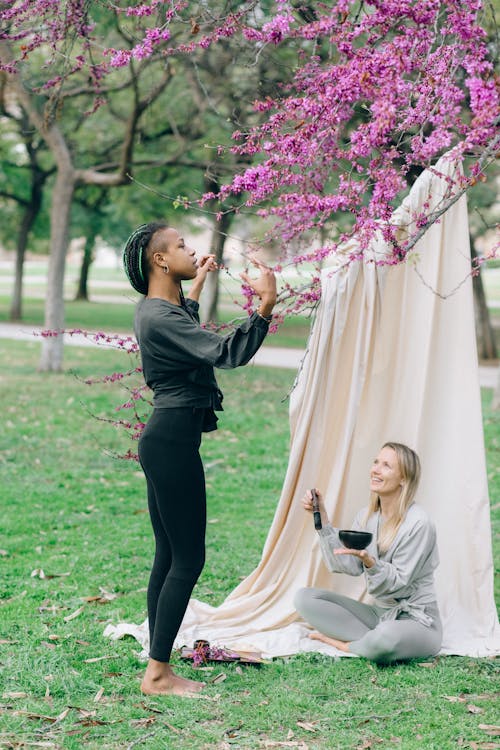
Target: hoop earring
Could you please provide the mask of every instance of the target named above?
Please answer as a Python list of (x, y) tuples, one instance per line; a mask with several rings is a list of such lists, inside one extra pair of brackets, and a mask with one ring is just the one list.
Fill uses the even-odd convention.
[(162, 266), (164, 274), (168, 274), (169, 272), (169, 268), (168, 264), (164, 264), (166, 265)]

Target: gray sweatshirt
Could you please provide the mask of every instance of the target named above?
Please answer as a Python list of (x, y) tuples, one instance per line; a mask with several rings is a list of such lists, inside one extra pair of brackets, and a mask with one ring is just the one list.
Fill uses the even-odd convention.
[(375, 565), (366, 569), (358, 557), (349, 555), (333, 555), (333, 549), (343, 548), (338, 535), (338, 530), (329, 525), (318, 531), (323, 559), (331, 572), (339, 572), (357, 576), (364, 573), (368, 593), (375, 599), (375, 604), (382, 609), (381, 620), (395, 619), (402, 611), (423, 624), (430, 625), (433, 619), (425, 612), (431, 604), (433, 609), (437, 606), (434, 584), (434, 571), (439, 563), (435, 528), (424, 510), (414, 503), (408, 510), (389, 549), (385, 552), (379, 554), (377, 541), (380, 518), (380, 511), (375, 513), (364, 523), (367, 513), (367, 508), (362, 509), (356, 516), (352, 525), (352, 529), (370, 531), (374, 536), (366, 551), (376, 560)]

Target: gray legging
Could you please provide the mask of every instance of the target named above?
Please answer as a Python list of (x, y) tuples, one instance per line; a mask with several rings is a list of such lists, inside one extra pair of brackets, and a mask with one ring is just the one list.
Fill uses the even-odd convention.
[(390, 663), (396, 661), (435, 655), (440, 650), (442, 639), (442, 628), (437, 605), (426, 606), (426, 611), (433, 619), (432, 626), (425, 626), (403, 612), (396, 620), (381, 621), (380, 617), (384, 610), (380, 607), (368, 605), (324, 589), (301, 588), (295, 596), (295, 607), (305, 620), (323, 634), (336, 639), (349, 642), (349, 651), (379, 663)]

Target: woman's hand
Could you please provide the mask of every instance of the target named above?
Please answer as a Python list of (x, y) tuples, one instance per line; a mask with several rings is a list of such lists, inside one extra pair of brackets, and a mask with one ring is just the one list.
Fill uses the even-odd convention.
[(197, 274), (192, 283), (188, 296), (191, 299), (198, 301), (208, 273), (218, 269), (214, 254), (207, 254), (209, 255), (204, 255), (199, 258), (198, 263)]
[(376, 562), (374, 558), (370, 556), (366, 549), (360, 550), (345, 548), (334, 549), (334, 555), (343, 555), (347, 554), (356, 556), (360, 559), (365, 568), (370, 568), (374, 566)]
[(196, 274), (195, 282), (200, 282), (202, 287), (209, 272), (215, 271), (219, 268), (215, 259), (215, 254), (209, 254), (207, 255), (203, 255), (199, 258), (198, 263), (197, 276)]
[(266, 316), (272, 315), (271, 314), (277, 299), (277, 291), (275, 274), (268, 266), (254, 257), (249, 260), (254, 266), (260, 270), (260, 275), (257, 279), (253, 279), (245, 272), (241, 272), (240, 276), (243, 280), (255, 293), (260, 298), (261, 302), (259, 307), (261, 315)]
[[(318, 507), (321, 517), (322, 525), (324, 526), (330, 523), (324, 506), (323, 498), (320, 492), (315, 488), (316, 493), (318, 498)], [(307, 490), (305, 494), (302, 499), (302, 503), (305, 510), (312, 513), (313, 511), (313, 503), (312, 494), (311, 490)]]

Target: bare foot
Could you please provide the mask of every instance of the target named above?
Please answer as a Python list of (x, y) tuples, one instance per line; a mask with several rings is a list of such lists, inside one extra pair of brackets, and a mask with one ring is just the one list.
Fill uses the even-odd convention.
[(336, 648), (341, 651), (345, 652), (349, 652), (349, 648), (350, 642), (343, 641), (329, 637), (317, 631), (314, 631), (309, 634), (309, 638), (313, 640), (317, 640), (323, 642)]
[(148, 695), (174, 695), (188, 697), (192, 697), (203, 689), (205, 683), (184, 678), (174, 673), (170, 664), (150, 659), (141, 686), (141, 693)]

